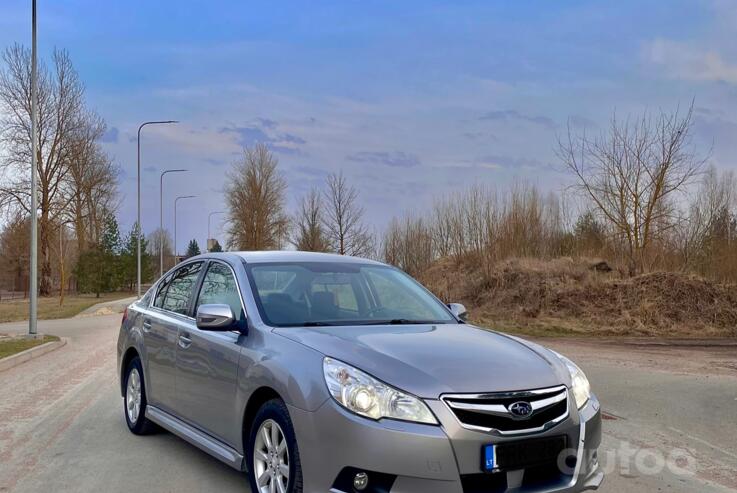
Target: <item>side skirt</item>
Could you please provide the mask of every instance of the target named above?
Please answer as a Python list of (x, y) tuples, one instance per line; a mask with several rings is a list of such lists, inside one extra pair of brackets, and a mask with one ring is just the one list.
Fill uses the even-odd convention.
[(153, 406), (148, 405), (145, 412), (145, 416), (152, 421), (165, 429), (237, 470), (242, 471), (246, 471), (244, 457), (235, 450), (210, 436), (185, 423), (177, 418)]

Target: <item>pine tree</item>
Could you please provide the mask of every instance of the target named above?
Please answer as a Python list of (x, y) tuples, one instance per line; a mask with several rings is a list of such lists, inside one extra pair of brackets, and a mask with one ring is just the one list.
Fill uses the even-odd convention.
[(202, 254), (201, 253), (199, 246), (196, 240), (197, 239), (192, 239), (189, 243), (186, 251), (185, 258), (189, 258), (198, 255)]
[(139, 235), (141, 239), (141, 276), (142, 282), (151, 282), (153, 279), (152, 260), (147, 248), (148, 242), (145, 237), (140, 233), (140, 229), (136, 223), (123, 241), (120, 256), (121, 275), (122, 285), (131, 291), (134, 289), (137, 281), (137, 242)]
[(113, 213), (107, 213), (103, 221), (103, 229), (99, 243), (80, 253), (75, 270), (78, 283), (78, 289), (83, 292), (93, 292), (99, 297), (102, 292), (109, 292), (119, 288), (121, 281), (121, 267), (120, 256), (121, 240), (117, 221)]
[(101, 247), (103, 252), (115, 255), (120, 254), (121, 239), (117, 220), (113, 213), (106, 213), (103, 225), (103, 229), (101, 241)]

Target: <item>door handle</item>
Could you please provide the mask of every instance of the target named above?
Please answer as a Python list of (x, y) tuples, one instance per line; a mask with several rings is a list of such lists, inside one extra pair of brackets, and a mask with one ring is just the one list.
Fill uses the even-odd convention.
[(178, 339), (178, 344), (182, 349), (186, 349), (189, 348), (192, 342), (190, 338), (185, 335), (180, 335)]
[(142, 326), (142, 330), (145, 332), (149, 332), (151, 329), (151, 324), (150, 320), (144, 320)]

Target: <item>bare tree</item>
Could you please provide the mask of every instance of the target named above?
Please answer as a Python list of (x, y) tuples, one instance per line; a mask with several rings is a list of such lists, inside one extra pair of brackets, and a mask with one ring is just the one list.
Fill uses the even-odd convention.
[(13, 292), (21, 291), (25, 292), (28, 287), (28, 279), (30, 239), (28, 233), (30, 221), (28, 215), (19, 212), (5, 222), (5, 226), (0, 235), (0, 282), (0, 290), (7, 290)]
[(295, 230), (295, 235), (291, 242), (298, 250), (305, 251), (324, 252), (329, 250), (329, 246), (323, 230), (323, 205), (321, 195), (318, 190), (313, 188), (309, 193), (302, 198), (296, 215), (293, 221)]
[(394, 218), (384, 235), (382, 243), (382, 250), (383, 260), (402, 269), (412, 275), (419, 275), (426, 270), (434, 259), (432, 230), (424, 219), (408, 215), (402, 220)]
[(148, 253), (153, 263), (151, 270), (156, 273), (159, 273), (160, 253), (160, 249), (163, 245), (163, 256), (164, 260), (163, 265), (164, 273), (175, 265), (173, 246), (173, 241), (169, 231), (158, 228), (148, 235), (147, 248)]
[(330, 174), (327, 178), (327, 189), (324, 193), (326, 205), (326, 212), (324, 218), (324, 225), (327, 237), (331, 250), (342, 255), (363, 256), (370, 256), (373, 252), (373, 238), (366, 226), (362, 223), (363, 210), (357, 203), (358, 192), (353, 186), (349, 186), (342, 172)]
[(692, 122), (692, 106), (685, 114), (661, 112), (653, 119), (647, 113), (635, 122), (628, 120), (621, 122), (613, 116), (608, 133), (592, 139), (585, 135), (574, 137), (569, 127), (567, 140), (559, 142), (558, 153), (564, 164), (576, 176), (577, 182), (575, 188), (592, 202), (597, 213), (611, 225), (626, 245), (631, 274), (646, 270), (650, 246), (675, 223), (676, 214), (674, 195), (683, 190), (696, 179), (706, 159), (697, 157), (692, 149), (690, 134)]
[(225, 189), (227, 197), (228, 215), (228, 249), (243, 250), (265, 250), (281, 248), (288, 232), (288, 218), (284, 211), (286, 182), (277, 169), (278, 159), (262, 144), (258, 144), (254, 147), (245, 149), (242, 160), (236, 163), (228, 176), (228, 182)]
[[(39, 193), (39, 236), (40, 274), (39, 291), (43, 296), (51, 293), (51, 236), (54, 225), (66, 206), (63, 190), (64, 180), (68, 171), (72, 152), (72, 136), (77, 135), (84, 122), (83, 86), (67, 52), (55, 50), (52, 57), (53, 66), (50, 71), (43, 63), (39, 63), (38, 74), (38, 119), (37, 136), (39, 143), (37, 162)], [(30, 215), (30, 177), (28, 171), (32, 156), (31, 121), (31, 52), (17, 44), (8, 48), (3, 55), (5, 66), (0, 75), (0, 141), (6, 149), (1, 163), (0, 208), (22, 210)]]
[(105, 214), (117, 209), (117, 188), (119, 169), (102, 149), (99, 142), (106, 129), (106, 124), (98, 115), (88, 112), (84, 117), (84, 123), (73, 138), (71, 155), (64, 187), (68, 205), (67, 218), (74, 226), (77, 242), (77, 247), (80, 252), (85, 250), (88, 244), (98, 243), (102, 231)]
[[(704, 273), (708, 267), (724, 268), (723, 259), (721, 265), (717, 267), (720, 259), (714, 258), (715, 250), (728, 250), (734, 233), (731, 228), (731, 221), (727, 218), (733, 214), (737, 197), (735, 193), (737, 186), (737, 181), (732, 171), (724, 171), (720, 174), (715, 167), (711, 166), (706, 171), (686, 213), (682, 216), (675, 234), (675, 240), (680, 251), (683, 270), (697, 268)], [(722, 235), (725, 245), (714, 244), (716, 229), (723, 228), (722, 223), (726, 224), (726, 230)]]

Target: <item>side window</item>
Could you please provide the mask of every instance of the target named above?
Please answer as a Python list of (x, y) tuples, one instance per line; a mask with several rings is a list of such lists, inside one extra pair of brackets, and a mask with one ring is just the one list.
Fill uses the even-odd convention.
[(148, 308), (150, 302), (152, 297), (153, 297), (154, 288), (152, 287), (147, 290), (143, 297), (139, 300), (138, 304), (143, 307)]
[(162, 281), (158, 287), (158, 290), (155, 297), (154, 301), (153, 306), (157, 308), (163, 308), (163, 304), (165, 295), (172, 278), (172, 276), (170, 275)]
[(219, 262), (213, 262), (210, 265), (204, 278), (197, 302), (196, 307), (206, 304), (226, 304), (230, 306), (236, 320), (242, 320), (243, 314), (243, 309), (238, 291), (237, 285), (232, 272), (229, 267)]
[(202, 266), (202, 262), (198, 262), (189, 264), (175, 272), (168, 286), (163, 302), (162, 309), (173, 312), (186, 315), (188, 314), (189, 302), (196, 282), (200, 273)]

